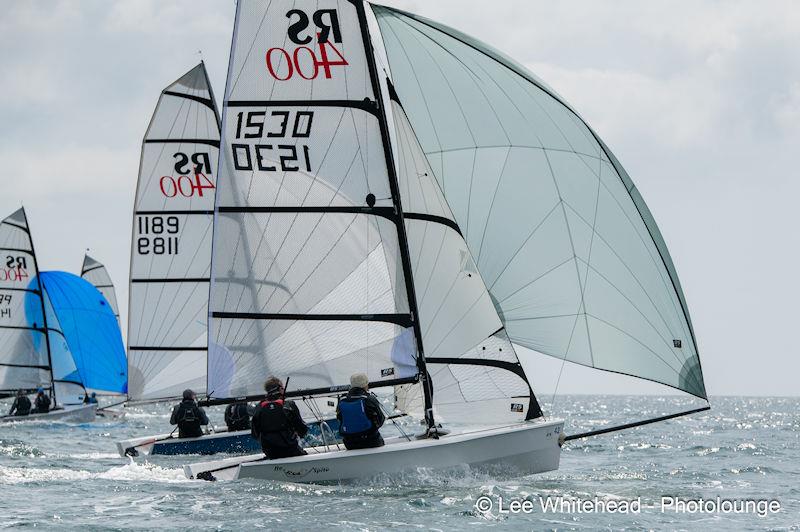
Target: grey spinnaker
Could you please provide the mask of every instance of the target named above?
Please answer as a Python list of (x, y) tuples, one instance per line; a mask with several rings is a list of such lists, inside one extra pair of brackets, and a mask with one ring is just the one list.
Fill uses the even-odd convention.
[(128, 326), (128, 398), (133, 401), (152, 400), (179, 397), (183, 389), (191, 388), (201, 394), (206, 388), (207, 358), (207, 320), (213, 215), (219, 142), (219, 124), (215, 101), (203, 62), (163, 90), (143, 141), (133, 219)]
[(80, 276), (95, 286), (103, 295), (105, 299), (109, 304), (119, 324), (120, 317), (115, 288), (109, 273), (105, 265), (94, 259), (87, 254), (85, 254)]
[(659, 230), (638, 191), (613, 154), (575, 112), (537, 78), (495, 50), (459, 32), (415, 15), (373, 4), (385, 47), (392, 83), (493, 300), (511, 342), (557, 358), (603, 370), (630, 375), (664, 384), (705, 399), (706, 392), (688, 309), (675, 269)]

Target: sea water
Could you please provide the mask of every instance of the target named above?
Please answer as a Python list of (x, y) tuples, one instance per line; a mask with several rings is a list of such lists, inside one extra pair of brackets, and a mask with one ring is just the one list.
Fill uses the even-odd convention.
[[(75, 425), (38, 423), (0, 424), (0, 527), (76, 530), (241, 530), (258, 528), (288, 530), (475, 530), (480, 527), (521, 530), (674, 529), (695, 530), (800, 530), (800, 398), (712, 398), (712, 411), (581, 441), (568, 442), (564, 447), (560, 470), (540, 475), (495, 478), (465, 469), (443, 473), (424, 471), (339, 485), (316, 485), (255, 481), (211, 482), (186, 480), (179, 465), (202, 457), (155, 457), (133, 460), (116, 455), (115, 440), (169, 431), (169, 405), (150, 405), (126, 409), (126, 420)], [(631, 420), (659, 412), (678, 411), (686, 405), (678, 397), (560, 396), (552, 407), (567, 418), (566, 433), (574, 433), (624, 419)], [(726, 501), (740, 505), (752, 500), (753, 512), (722, 511)], [(762, 500), (780, 505), (778, 511), (759, 512), (754, 506)], [(664, 499), (685, 505), (678, 511), (661, 508)], [(221, 411), (211, 411), (212, 422), (221, 422)], [(476, 503), (487, 500), (492, 508), (478, 508)], [(406, 419), (404, 431), (416, 429)], [(387, 434), (397, 429), (389, 424)]]

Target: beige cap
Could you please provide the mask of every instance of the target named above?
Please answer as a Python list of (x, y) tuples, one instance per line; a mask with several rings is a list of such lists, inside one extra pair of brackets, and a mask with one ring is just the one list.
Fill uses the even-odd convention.
[(369, 380), (366, 374), (362, 373), (354, 373), (350, 378), (350, 386), (365, 389), (367, 389), (369, 384)]

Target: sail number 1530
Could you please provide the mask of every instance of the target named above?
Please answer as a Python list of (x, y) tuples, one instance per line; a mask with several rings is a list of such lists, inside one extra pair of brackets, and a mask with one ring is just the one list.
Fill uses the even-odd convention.
[[(314, 115), (314, 111), (282, 111), (276, 110), (267, 115), (267, 111), (259, 111), (239, 112), (236, 117), (235, 139), (261, 139), (258, 144), (240, 143), (231, 143), (232, 157), (235, 169), (242, 171), (284, 172), (311, 171), (311, 163), (308, 144), (286, 144), (287, 139), (301, 139), (310, 137)], [(286, 139), (281, 143), (269, 139)]]

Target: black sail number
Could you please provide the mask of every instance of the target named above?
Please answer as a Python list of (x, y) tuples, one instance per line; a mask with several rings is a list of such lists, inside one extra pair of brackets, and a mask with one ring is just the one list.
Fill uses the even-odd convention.
[(137, 216), (137, 228), (138, 232), (137, 243), (137, 252), (141, 255), (175, 255), (179, 253), (178, 236), (173, 236), (178, 234), (180, 230), (180, 222), (177, 216)]
[(231, 144), (231, 151), (235, 169), (240, 171), (283, 172), (311, 171), (311, 158), (309, 145), (298, 141), (293, 144), (281, 143), (271, 139), (302, 139), (310, 137), (314, 115), (314, 111), (294, 111), (272, 110), (268, 115), (266, 111), (237, 112), (235, 138), (239, 140), (260, 139), (261, 141), (254, 144), (237, 142)]

